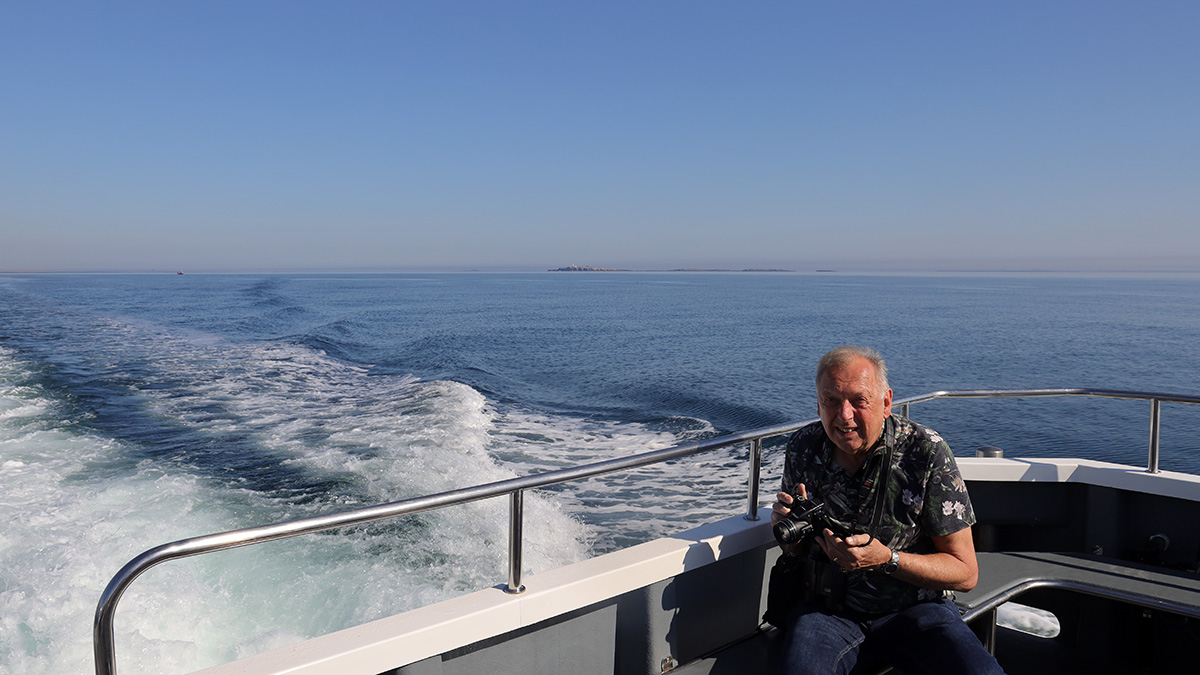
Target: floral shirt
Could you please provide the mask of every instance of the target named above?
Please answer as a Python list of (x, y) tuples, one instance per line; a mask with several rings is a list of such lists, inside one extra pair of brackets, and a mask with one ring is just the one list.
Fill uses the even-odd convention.
[[(930, 536), (946, 536), (975, 524), (975, 517), (964, 483), (952, 453), (945, 441), (934, 431), (897, 415), (888, 416), (882, 433), (861, 469), (852, 477), (834, 462), (834, 448), (819, 421), (804, 427), (793, 434), (787, 443), (782, 488), (793, 495), (799, 482), (805, 484), (809, 499), (824, 503), (830, 516), (853, 530), (869, 532), (892, 549), (917, 554), (935, 551)], [(943, 597), (943, 593), (920, 588), (873, 570), (850, 572), (847, 579), (845, 607), (868, 614), (894, 612), (923, 600)], [(893, 448), (891, 465), (880, 480), (880, 468), (890, 444)], [(880, 522), (872, 523), (877, 492), (883, 500)]]

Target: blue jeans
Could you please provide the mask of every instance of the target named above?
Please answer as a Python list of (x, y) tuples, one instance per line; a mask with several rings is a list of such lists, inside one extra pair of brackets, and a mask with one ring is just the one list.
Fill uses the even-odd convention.
[(779, 668), (780, 675), (848, 675), (861, 659), (873, 664), (888, 664), (901, 670), (905, 675), (934, 674), (1003, 674), (1001, 667), (962, 619), (956, 606), (949, 600), (921, 603), (902, 611), (873, 618), (853, 619), (827, 612), (824, 608), (802, 601), (789, 618)]

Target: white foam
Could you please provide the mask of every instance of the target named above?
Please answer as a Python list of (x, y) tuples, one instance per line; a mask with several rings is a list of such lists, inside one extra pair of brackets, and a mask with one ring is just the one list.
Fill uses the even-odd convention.
[[(120, 454), (119, 443), (94, 435), (66, 430), (61, 409), (34, 387), (13, 384), (24, 375), (10, 353), (0, 355), (0, 402), (20, 401), (24, 410), (38, 409), (41, 416), (26, 415), (19, 425), (8, 419), (0, 424), (0, 456), (5, 488), (0, 494), (0, 516), (5, 524), (0, 541), (0, 654), (6, 672), (89, 672), (92, 668), (90, 625), (99, 592), (119, 565), (115, 562), (138, 553), (136, 539), (164, 532), (163, 522), (192, 520), (197, 499), (196, 481), (170, 477), (150, 468), (118, 480), (98, 481), (88, 479), (93, 468), (111, 461)], [(147, 587), (170, 593), (161, 580)], [(173, 588), (181, 581), (177, 573), (165, 581)], [(127, 630), (121, 645), (128, 651), (131, 647)]]
[[(675, 533), (735, 513), (743, 508), (747, 490), (745, 460), (738, 458), (747, 448), (737, 447), (563, 485), (555, 492), (567, 510), (594, 526), (592, 552), (601, 553)], [(577, 464), (603, 461), (666, 448), (677, 444), (715, 435), (715, 430), (707, 421), (690, 418), (673, 419), (657, 426), (548, 415), (509, 409), (497, 419), (494, 435), (494, 452), (525, 475)], [(763, 472), (770, 495), (774, 495), (779, 473), (768, 466)]]
[[(0, 670), (14, 672), (86, 672), (91, 669), (91, 622), (101, 591), (118, 569), (138, 553), (171, 540), (460, 488), (557, 467), (653, 450), (714, 433), (704, 420), (682, 419), (651, 427), (498, 408), (477, 391), (460, 383), (375, 374), (297, 344), (233, 344), (207, 335), (187, 336), (150, 325), (109, 321), (89, 343), (90, 348), (138, 363), (138, 399), (148, 416), (219, 444), (229, 437), (285, 469), (344, 487), (335, 494), (314, 493), (299, 502), (267, 491), (248, 490), (235, 474), (206, 474), (184, 463), (129, 459), (135, 449), (91, 430), (51, 393), (38, 387), (33, 366), (0, 349), (0, 516), (10, 523), (0, 537)], [(507, 578), (507, 502), (496, 498), (388, 523), (170, 562), (147, 572), (125, 593), (116, 617), (118, 661), (123, 674), (192, 671), (499, 583)], [(591, 480), (526, 497), (524, 571), (529, 575), (729, 514), (744, 497), (729, 451)], [(688, 509), (667, 506), (682, 494)]]
[[(123, 443), (84, 430), (11, 352), (0, 353), (0, 410), (22, 412), (0, 419), (0, 468), (5, 481), (0, 510), (6, 524), (0, 541), (0, 672), (88, 672), (91, 668), (91, 620), (102, 589), (121, 565), (145, 549), (179, 538), (331, 511), (334, 506), (386, 501), (514, 476), (488, 454), (494, 414), (478, 391), (450, 382), (421, 383), (410, 377), (370, 377), (365, 369), (347, 367), (303, 347), (200, 344), (157, 334), (155, 362), (142, 392), (154, 411), (170, 421), (209, 430), (238, 430), (289, 462), (321, 475), (348, 477), (355, 492), (300, 506), (208, 477), (146, 460), (133, 466)], [(190, 671), (501, 582), (506, 577), (507, 509), (501, 499), (423, 515), (424, 525), (371, 526), (330, 536), (318, 535), (165, 564), (142, 575), (123, 597), (116, 618), (118, 660), (122, 673)], [(581, 526), (549, 501), (532, 495), (527, 501), (527, 573), (533, 573), (585, 557), (587, 536)], [(149, 338), (125, 325), (122, 340)], [(160, 387), (153, 372), (184, 383)]]

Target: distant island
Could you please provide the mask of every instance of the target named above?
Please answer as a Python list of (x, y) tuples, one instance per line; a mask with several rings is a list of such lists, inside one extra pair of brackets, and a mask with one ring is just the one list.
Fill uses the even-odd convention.
[(748, 268), (739, 270), (731, 269), (725, 269), (689, 268), (672, 269), (668, 271), (683, 272), (790, 272), (794, 270), (774, 268)]
[[(668, 270), (637, 270), (641, 271), (698, 272), (790, 272), (794, 270), (771, 268), (752, 268), (737, 270), (731, 269), (709, 268), (677, 268)], [(589, 266), (569, 265), (564, 267), (549, 269), (550, 272), (630, 272), (636, 270)]]

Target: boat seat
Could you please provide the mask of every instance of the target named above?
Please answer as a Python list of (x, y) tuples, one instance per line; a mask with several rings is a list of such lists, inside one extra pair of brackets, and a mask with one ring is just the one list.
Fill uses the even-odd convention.
[(1200, 575), (1087, 554), (1030, 552), (979, 552), (979, 582), (972, 591), (957, 594), (956, 601), (967, 623), (992, 612), (1000, 605), (1034, 589), (1051, 588), (1077, 592), (1192, 617), (1200, 618)]
[[(671, 671), (672, 675), (742, 675), (746, 673), (775, 673), (779, 650), (782, 646), (783, 634), (780, 630), (766, 626), (754, 634), (743, 640), (706, 657), (697, 660)], [(864, 664), (864, 667), (853, 670), (851, 675), (883, 675), (892, 671), (887, 666)]]
[[(995, 647), (995, 608), (1033, 589), (1052, 588), (1084, 593), (1184, 615), (1200, 618), (1200, 575), (1186, 573), (1093, 555), (1064, 553), (977, 553), (981, 575), (974, 590), (957, 594), (956, 600), (965, 621), (970, 622), (990, 651)], [(748, 672), (770, 672), (782, 635), (776, 630), (768, 629), (755, 634), (748, 639), (673, 671), (685, 675), (730, 675)], [(889, 672), (886, 667), (871, 672)]]

